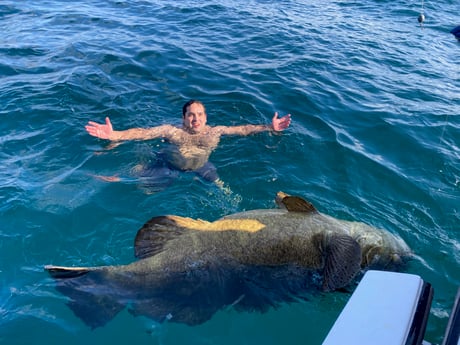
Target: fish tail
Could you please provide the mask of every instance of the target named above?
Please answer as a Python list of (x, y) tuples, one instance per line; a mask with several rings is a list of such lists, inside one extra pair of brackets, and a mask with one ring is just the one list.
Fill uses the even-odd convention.
[(125, 305), (119, 302), (107, 284), (108, 282), (103, 270), (96, 268), (74, 267), (52, 266), (45, 266), (45, 270), (56, 280), (56, 289), (69, 298), (67, 304), (77, 317), (78, 317), (88, 326), (92, 329), (103, 326), (117, 315), (120, 311), (124, 309)]

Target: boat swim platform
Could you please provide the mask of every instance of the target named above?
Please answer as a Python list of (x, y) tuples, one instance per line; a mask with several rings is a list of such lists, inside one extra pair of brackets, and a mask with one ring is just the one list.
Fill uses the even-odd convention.
[[(371, 270), (367, 271), (342, 311), (325, 339), (323, 345), (371, 344), (376, 345), (431, 345), (424, 337), (431, 307), (434, 291), (430, 283), (424, 281), (420, 276), (412, 274)], [(444, 337), (442, 345), (460, 345), (460, 307), (459, 302), (460, 292), (459, 288)]]

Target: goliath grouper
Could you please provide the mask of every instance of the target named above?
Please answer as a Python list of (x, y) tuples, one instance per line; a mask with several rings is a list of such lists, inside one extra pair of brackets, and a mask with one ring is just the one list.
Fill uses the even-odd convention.
[(312, 204), (299, 197), (279, 192), (276, 199), (280, 209), (253, 210), (230, 215), (213, 222), (171, 215), (154, 217), (139, 230), (135, 239), (135, 255), (139, 260), (127, 265), (91, 267), (66, 267), (49, 265), (44, 267), (56, 281), (58, 291), (69, 297), (68, 305), (79, 318), (91, 328), (103, 326), (127, 306), (133, 315), (143, 315), (159, 322), (168, 321), (197, 325), (210, 319), (214, 313), (223, 308), (230, 306), (240, 311), (266, 311), (271, 307), (305, 298), (314, 290), (329, 291), (347, 287), (363, 268), (387, 269), (395, 267), (411, 256), (411, 251), (402, 239), (386, 231), (371, 227), (363, 223), (339, 220), (318, 212)]

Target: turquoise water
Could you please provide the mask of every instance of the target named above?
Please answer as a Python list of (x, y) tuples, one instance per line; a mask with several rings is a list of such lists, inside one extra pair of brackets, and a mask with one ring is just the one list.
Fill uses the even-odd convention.
[[(0, 343), (17, 344), (320, 344), (350, 295), (335, 292), (260, 314), (223, 310), (203, 325), (193, 327), (170, 323), (160, 324), (122, 312), (105, 327), (90, 331), (68, 308), (42, 267), (47, 264), (80, 266), (128, 263), (132, 261), (134, 233), (152, 216), (170, 214), (213, 220), (236, 211), (274, 207), (274, 195), (280, 190), (308, 198), (321, 211), (342, 219), (360, 220), (400, 235), (418, 255), (406, 271), (420, 275), (436, 289), (425, 340), (440, 344), (460, 278), (460, 92), (459, 44), (449, 32), (459, 22), (460, 4), (456, 1), (424, 2), (425, 24), (422, 29), (417, 22), (422, 3), (415, 1), (207, 1), (39, 1), (3, 1), (1, 5), (0, 90), (0, 252)], [(181, 174), (172, 186), (156, 194), (145, 194), (135, 182), (109, 183), (95, 179), (94, 175), (124, 175), (136, 164), (162, 149), (162, 141), (131, 142), (115, 147), (87, 135), (83, 128), (89, 119), (101, 122), (108, 115), (116, 129), (181, 123), (181, 104), (193, 97), (206, 103), (209, 125), (269, 123), (275, 111), (292, 114), (292, 126), (281, 135), (260, 134), (252, 136), (224, 138), (210, 159), (232, 192), (228, 194), (188, 173)]]

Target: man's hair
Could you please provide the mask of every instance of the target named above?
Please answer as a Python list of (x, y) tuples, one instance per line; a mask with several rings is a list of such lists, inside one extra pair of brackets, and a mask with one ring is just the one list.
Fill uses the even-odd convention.
[(193, 99), (191, 99), (183, 105), (182, 112), (184, 118), (187, 111), (187, 108), (191, 105), (195, 103), (202, 105), (205, 112), (206, 112), (204, 104), (200, 101)]

